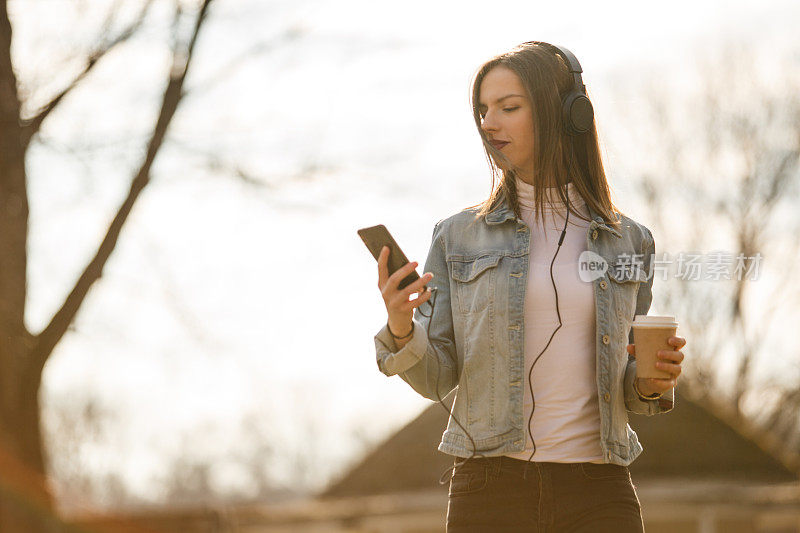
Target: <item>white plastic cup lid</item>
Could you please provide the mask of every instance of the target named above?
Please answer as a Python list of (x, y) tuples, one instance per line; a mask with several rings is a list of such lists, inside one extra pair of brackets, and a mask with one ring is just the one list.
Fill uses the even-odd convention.
[(662, 316), (640, 315), (636, 315), (634, 320), (633, 325), (640, 327), (677, 327), (678, 325), (675, 316)]

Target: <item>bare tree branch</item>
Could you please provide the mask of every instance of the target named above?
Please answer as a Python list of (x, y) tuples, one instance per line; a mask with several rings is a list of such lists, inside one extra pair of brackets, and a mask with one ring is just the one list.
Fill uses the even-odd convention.
[(223, 343), (213, 335), (191, 307), (187, 305), (179, 293), (178, 284), (173, 273), (162, 257), (153, 240), (147, 240), (146, 246), (148, 250), (147, 255), (153, 268), (157, 270), (162, 292), (167, 305), (186, 330), (188, 334), (197, 345), (210, 347), (220, 354), (224, 351)]
[(113, 15), (116, 9), (110, 11), (104, 23), (101, 42), (89, 55), (82, 71), (73, 79), (71, 83), (38, 111), (32, 118), (24, 120), (22, 124), (22, 142), (24, 146), (28, 145), (31, 139), (39, 130), (45, 120), (66, 96), (72, 92), (106, 54), (120, 44), (126, 41), (140, 29), (153, 0), (147, 0), (140, 10), (138, 16), (121, 32), (109, 41), (107, 37), (113, 20)]
[(303, 30), (299, 27), (290, 27), (277, 37), (271, 41), (267, 41), (256, 43), (234, 57), (227, 63), (201, 81), (184, 90), (184, 97), (192, 97), (204, 91), (208, 90), (221, 80), (229, 79), (230, 75), (238, 68), (247, 61), (258, 55), (267, 53), (281, 46), (298, 39), (303, 35)]
[(111, 223), (93, 258), (88, 264), (58, 311), (54, 315), (49, 323), (37, 337), (31, 356), (31, 372), (40, 373), (52, 351), (69, 327), (93, 284), (101, 277), (103, 268), (114, 249), (123, 226), (140, 194), (149, 182), (152, 164), (163, 142), (168, 126), (181, 100), (182, 88), (191, 64), (195, 45), (209, 6), (212, 0), (204, 0), (197, 16), (191, 38), (185, 51), (176, 43), (173, 53), (173, 65), (162, 100), (161, 110), (155, 127), (147, 148), (145, 159), (133, 180), (128, 194)]

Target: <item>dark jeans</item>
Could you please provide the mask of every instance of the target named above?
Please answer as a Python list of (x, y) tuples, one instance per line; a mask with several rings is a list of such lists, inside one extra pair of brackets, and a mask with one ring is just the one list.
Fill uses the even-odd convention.
[[(446, 533), (509, 533), (513, 532), (628, 533), (644, 531), (640, 505), (627, 467), (611, 464), (529, 462), (504, 456), (471, 458), (451, 475), (446, 528)], [(455, 464), (461, 463), (464, 458), (456, 458)]]

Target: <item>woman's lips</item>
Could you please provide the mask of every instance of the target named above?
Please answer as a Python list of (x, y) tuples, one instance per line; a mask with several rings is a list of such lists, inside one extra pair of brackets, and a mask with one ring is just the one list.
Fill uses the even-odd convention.
[(508, 142), (496, 141), (492, 141), (491, 143), (494, 147), (498, 149), (502, 149), (505, 145), (509, 144)]

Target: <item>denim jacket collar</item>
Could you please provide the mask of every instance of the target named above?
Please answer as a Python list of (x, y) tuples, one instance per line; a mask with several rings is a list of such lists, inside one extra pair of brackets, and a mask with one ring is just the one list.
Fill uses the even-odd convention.
[[(514, 213), (508, 204), (507, 197), (503, 195), (497, 206), (485, 216), (486, 223), (489, 225), (499, 224), (516, 218)], [(590, 224), (590, 229), (599, 228), (607, 231), (619, 238), (623, 236), (615, 229), (604, 222), (602, 217), (588, 204), (586, 204), (592, 220)]]

